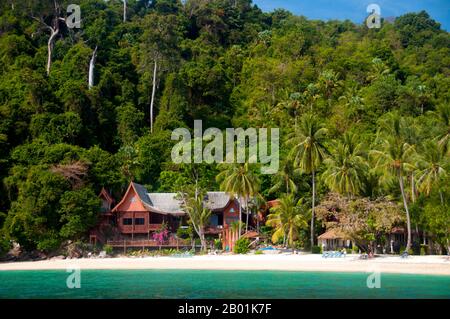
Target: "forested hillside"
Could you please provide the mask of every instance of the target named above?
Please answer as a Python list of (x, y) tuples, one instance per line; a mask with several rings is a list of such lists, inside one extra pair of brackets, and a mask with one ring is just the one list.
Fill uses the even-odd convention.
[[(174, 165), (170, 156), (172, 130), (179, 127), (193, 128), (195, 118), (203, 120), (203, 128), (254, 127), (280, 127), (281, 167), (277, 175), (261, 175), (254, 169), (260, 182), (259, 193), (266, 199), (275, 199), (291, 192), (311, 207), (312, 175), (315, 179), (315, 200), (318, 205), (333, 192), (349, 198), (388, 198), (398, 203), (401, 210), (409, 209), (412, 227), (427, 230), (444, 246), (450, 235), (449, 190), (450, 96), (450, 35), (425, 12), (405, 14), (391, 23), (384, 22), (381, 29), (369, 29), (362, 23), (357, 25), (349, 21), (312, 21), (281, 10), (265, 14), (248, 0), (188, 0), (183, 4), (178, 0), (128, 1), (125, 16), (122, 0), (27, 1), (3, 0), (0, 6), (0, 221), (3, 251), (12, 239), (28, 249), (53, 250), (64, 240), (82, 238), (96, 221), (100, 203), (97, 195), (104, 185), (119, 199), (131, 179), (146, 186), (151, 191), (177, 191), (194, 182), (193, 169), (202, 188), (219, 191), (218, 165)], [(309, 166), (291, 157), (297, 140), (322, 128), (321, 133), (311, 137), (318, 142), (320, 156)], [(69, 3), (78, 3), (81, 8), (81, 28), (70, 28), (64, 20)]]

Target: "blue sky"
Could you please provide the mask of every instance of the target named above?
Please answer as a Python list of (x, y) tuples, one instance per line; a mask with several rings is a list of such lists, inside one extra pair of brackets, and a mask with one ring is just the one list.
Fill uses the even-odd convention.
[(367, 15), (366, 10), (367, 6), (372, 3), (380, 5), (382, 17), (398, 16), (408, 12), (415, 12), (425, 10), (429, 13), (431, 17), (440, 23), (443, 29), (450, 31), (450, 0), (353, 0), (252, 0), (264, 11), (271, 11), (277, 8), (284, 8), (298, 15), (303, 15), (311, 19), (319, 19), (323, 20), (334, 19), (342, 20), (349, 19), (357, 23), (362, 23)]

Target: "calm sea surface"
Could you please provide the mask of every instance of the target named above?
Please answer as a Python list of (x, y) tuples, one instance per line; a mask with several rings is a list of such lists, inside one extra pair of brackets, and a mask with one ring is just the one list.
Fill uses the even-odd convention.
[(450, 299), (450, 276), (407, 275), (403, 274), (381, 274), (381, 288), (367, 289), (367, 278), (369, 274), (363, 273), (294, 272), (274, 271), (226, 271), (182, 270), (81, 270), (80, 275), (80, 288), (68, 289), (66, 281), (71, 274), (61, 270), (49, 270), (45, 271), (0, 271), (0, 298), (184, 298), (188, 299), (205, 298), (443, 298)]

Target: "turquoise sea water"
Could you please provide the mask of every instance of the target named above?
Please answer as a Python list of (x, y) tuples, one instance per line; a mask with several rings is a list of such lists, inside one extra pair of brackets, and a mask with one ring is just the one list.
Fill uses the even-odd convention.
[(61, 270), (47, 270), (45, 271), (0, 271), (0, 298), (163, 298), (181, 298), (186, 299), (209, 298), (343, 298), (441, 298), (450, 299), (450, 276), (440, 276), (393, 274), (381, 274), (381, 288), (368, 289), (366, 283), (368, 274), (364, 273), (295, 272), (273, 271), (215, 271), (193, 270), (81, 270), (80, 288), (68, 289), (66, 283), (67, 277), (71, 274)]

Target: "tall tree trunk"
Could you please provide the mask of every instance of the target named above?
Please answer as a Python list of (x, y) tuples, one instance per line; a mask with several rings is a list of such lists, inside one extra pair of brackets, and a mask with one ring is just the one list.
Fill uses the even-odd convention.
[(246, 197), (246, 232), (248, 232), (249, 214), (248, 203), (248, 197)]
[(242, 211), (241, 198), (239, 195), (238, 199), (239, 205), (239, 218), (238, 227), (239, 231), (238, 238), (239, 239), (241, 238), (242, 218)]
[(311, 224), (310, 228), (311, 244), (311, 251), (313, 250), (314, 242), (314, 228), (315, 210), (315, 173), (313, 169), (312, 174), (312, 207)]
[(259, 228), (260, 230), (259, 223), (259, 213), (256, 213), (256, 218), (257, 222), (256, 229), (257, 227), (257, 232), (259, 235)]
[(288, 236), (288, 242), (290, 247), (293, 248), (294, 248), (293, 245), (293, 226), (291, 223)]
[(127, 18), (127, 0), (122, 0), (123, 2), (123, 22), (126, 22)]
[(54, 44), (54, 42), (56, 37), (59, 33), (59, 27), (58, 25), (59, 23), (57, 19), (54, 20), (56, 21), (55, 24), (56, 24), (55, 28), (50, 28), (51, 32), (51, 34), (49, 38), (47, 46), (48, 52), (47, 60), (47, 64), (46, 71), (48, 77), (50, 72), (52, 61), (52, 55)]
[(447, 242), (447, 255), (450, 256), (450, 241), (447, 237), (446, 244)]
[(207, 246), (205, 236), (203, 230), (201, 230), (200, 233), (200, 237), (202, 249), (202, 251), (206, 252), (207, 250)]
[(404, 207), (406, 212), (407, 222), (407, 240), (406, 251), (410, 251), (409, 250), (411, 247), (411, 225), (410, 216), (406, 199), (406, 195), (405, 194), (403, 180), (402, 175), (403, 174), (399, 173), (399, 182), (402, 196)]
[(97, 53), (97, 49), (98, 47), (96, 46), (90, 61), (89, 67), (89, 71), (88, 86), (90, 90), (94, 85), (94, 74), (95, 64)]
[(153, 113), (154, 103), (156, 88), (156, 84), (157, 66), (157, 62), (156, 58), (154, 64), (153, 81), (152, 92), (150, 108), (150, 122), (151, 134), (153, 131)]

